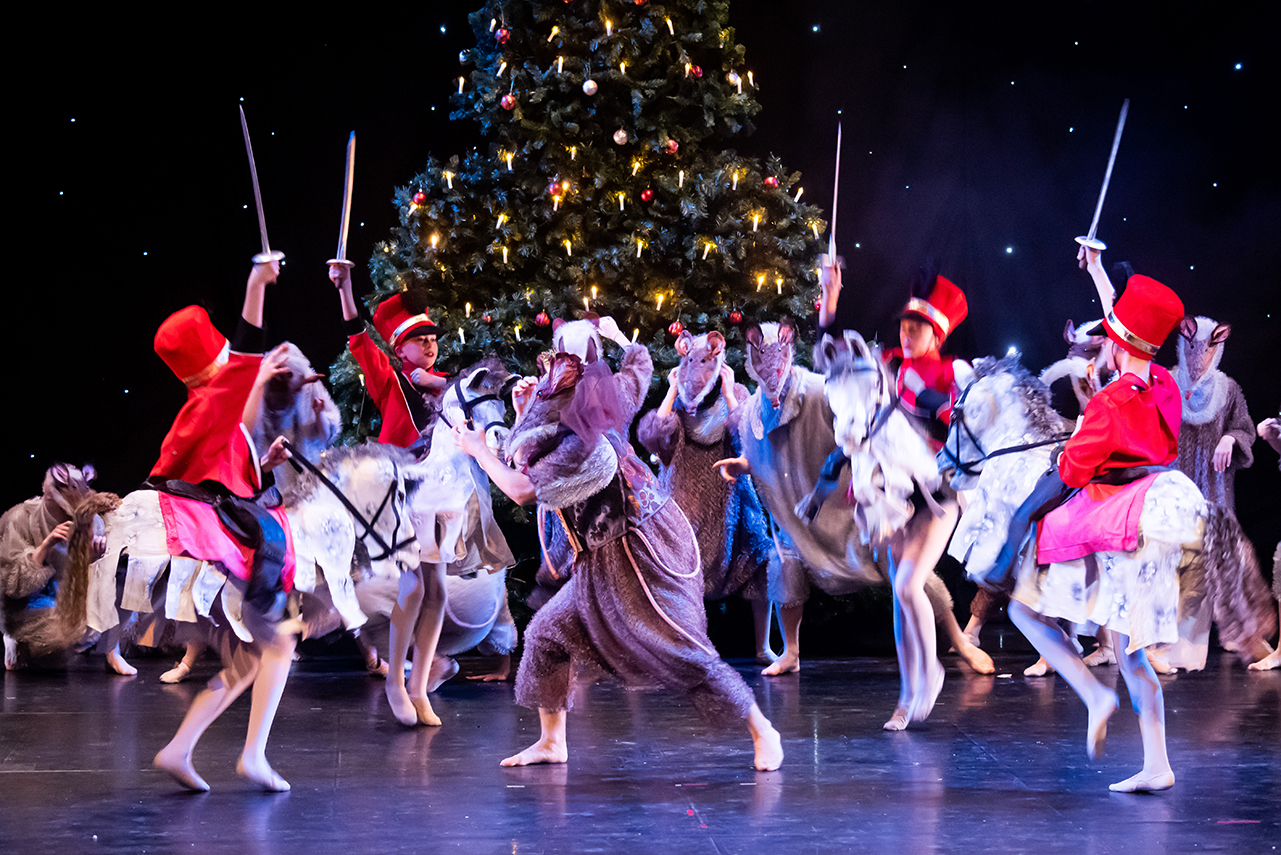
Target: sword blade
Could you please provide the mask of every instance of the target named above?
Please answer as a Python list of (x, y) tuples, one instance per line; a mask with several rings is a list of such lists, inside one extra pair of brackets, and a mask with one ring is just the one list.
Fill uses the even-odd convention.
[(836, 241), (835, 237), (837, 208), (839, 189), (839, 181), (842, 129), (842, 124), (838, 120), (838, 128), (832, 210), (829, 234), (829, 256), (835, 265), (836, 253)]
[(1123, 102), (1100, 194), (1097, 203), (1093, 218), (1087, 237), (1089, 241), (1094, 241), (1103, 206), (1107, 193), (1116, 157), (1127, 116), (1130, 102), (1128, 98)]
[(261, 240), (262, 255), (268, 256), (271, 252), (266, 229), (265, 218), (259, 184), (251, 141), (243, 106), (240, 106), (240, 119), (250, 168)]
[(353, 187), (354, 183), (354, 164), (355, 158), (356, 136), (354, 130), (350, 134), (346, 152), (346, 160), (343, 201), (337, 254), (336, 259), (345, 260), (348, 239)]

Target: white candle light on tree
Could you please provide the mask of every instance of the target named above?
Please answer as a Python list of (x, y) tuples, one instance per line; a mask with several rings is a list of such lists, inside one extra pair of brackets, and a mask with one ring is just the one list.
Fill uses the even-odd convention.
[(606, 33), (607, 37), (612, 35), (612, 21), (606, 19)]
[(803, 187), (799, 187), (793, 201), (798, 203), (800, 198), (803, 193)]
[(559, 32), (559, 26), (554, 25), (547, 39), (547, 42), (550, 43), (556, 36)]
[(678, 180), (678, 187), (683, 188), (683, 185), (685, 174), (684, 170), (680, 170)]
[(674, 36), (674, 26), (672, 21), (670, 17), (666, 17), (665, 20), (669, 30), (670, 35)]
[(563, 56), (558, 56), (557, 61), (557, 70), (558, 74), (563, 73)]
[(465, 305), (465, 317), (470, 319), (470, 315), (472, 307), (471, 303), (468, 301)]
[(450, 171), (445, 171), (442, 173), (445, 178), (447, 183), (448, 189), (452, 190), (452, 181), (453, 173)]
[(458, 80), (458, 93), (459, 95), (463, 94), (465, 81), (465, 77), (460, 76)]

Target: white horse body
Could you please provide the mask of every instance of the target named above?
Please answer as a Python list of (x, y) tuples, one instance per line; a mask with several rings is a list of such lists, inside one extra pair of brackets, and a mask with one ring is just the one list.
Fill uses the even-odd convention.
[(851, 472), (849, 497), (855, 502), (855, 512), (864, 541), (878, 547), (885, 544), (910, 521), (914, 511), (912, 497), (918, 488), (928, 496), (941, 486), (938, 464), (924, 439), (901, 410), (893, 405), (893, 383), (876, 347), (869, 347), (858, 332), (846, 331), (843, 349), (828, 337), (818, 347), (825, 375), (824, 393), (834, 416), (834, 428), (838, 445), (849, 458)]

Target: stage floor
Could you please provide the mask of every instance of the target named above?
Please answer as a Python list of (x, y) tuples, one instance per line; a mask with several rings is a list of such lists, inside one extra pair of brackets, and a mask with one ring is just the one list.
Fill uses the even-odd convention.
[(0, 721), (0, 851), (7, 853), (327, 853), (462, 852), (468, 855), (577, 852), (696, 853), (1066, 853), (1273, 853), (1281, 842), (1281, 671), (1254, 674), (1226, 654), (1212, 655), (1208, 671), (1163, 679), (1175, 788), (1153, 795), (1112, 795), (1106, 785), (1139, 770), (1142, 758), (1136, 720), (1115, 667), (1096, 671), (1122, 695), (1102, 761), (1091, 765), (1084, 752), (1085, 708), (1060, 678), (1023, 678), (1032, 657), (1022, 652), (998, 652), (995, 678), (962, 673), (949, 655), (947, 681), (931, 720), (899, 734), (880, 730), (898, 695), (898, 677), (893, 659), (808, 660), (801, 674), (765, 680), (746, 662), (735, 663), (782, 734), (787, 758), (778, 773), (754, 773), (747, 732), (710, 732), (681, 699), (665, 693), (629, 693), (607, 683), (586, 687), (569, 719), (570, 761), (567, 765), (506, 770), (497, 761), (534, 740), (538, 717), (514, 705), (511, 684), (448, 683), (432, 699), (444, 727), (405, 729), (391, 719), (379, 681), (366, 676), (354, 660), (314, 659), (297, 663), (280, 710), (267, 756), (294, 788), (287, 794), (259, 793), (233, 774), (249, 713), (243, 697), (205, 734), (194, 759), (213, 792), (190, 795), (149, 765), (216, 664), (205, 660), (192, 683), (164, 687), (156, 678), (171, 662), (141, 659), (135, 679), (107, 675), (99, 657), (75, 657), (65, 673), (5, 673)]

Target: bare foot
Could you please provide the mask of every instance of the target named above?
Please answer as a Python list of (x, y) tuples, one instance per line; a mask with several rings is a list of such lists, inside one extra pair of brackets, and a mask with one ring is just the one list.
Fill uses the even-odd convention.
[(1054, 670), (1044, 658), (1040, 658), (1038, 661), (1024, 670), (1024, 675), (1030, 677), (1042, 677), (1054, 673)]
[(394, 716), (398, 722), (406, 726), (416, 726), (418, 722), (418, 716), (413, 703), (403, 684), (398, 684), (392, 680), (388, 680), (385, 687), (385, 693)]
[(153, 760), (153, 766), (169, 774), (184, 787), (197, 792), (208, 792), (210, 788), (206, 781), (195, 771), (190, 754), (184, 754), (169, 745), (162, 749)]
[(1162, 656), (1147, 648), (1147, 658), (1154, 671), (1158, 674), (1165, 675), (1171, 675), (1178, 673), (1178, 668), (1172, 665)]
[(930, 715), (940, 693), (944, 682), (945, 672), (941, 664), (935, 662), (933, 670), (926, 676), (926, 693), (913, 699), (909, 709), (909, 716), (912, 721), (923, 721)]
[(1165, 790), (1171, 788), (1175, 782), (1175, 775), (1170, 769), (1162, 772), (1150, 773), (1143, 771), (1123, 781), (1109, 785), (1109, 789), (1114, 792), (1132, 793), (1137, 792), (1153, 792)]
[[(995, 672), (994, 664), (990, 656), (974, 643), (967, 643), (955, 648), (957, 654), (976, 672), (980, 674), (991, 674)], [(968, 635), (965, 641), (969, 641)]]
[(1090, 667), (1096, 667), (1116, 664), (1116, 659), (1111, 648), (1100, 645), (1090, 655), (1083, 657), (1083, 662)]
[(265, 790), (271, 792), (286, 792), (290, 790), (290, 784), (274, 771), (263, 757), (255, 758), (248, 763), (243, 754), (238, 761), (236, 767), (237, 774), (260, 786)]
[(377, 678), (385, 678), (389, 672), (389, 666), (387, 662), (380, 657), (376, 649), (371, 647), (366, 655), (364, 664), (368, 675)]
[(906, 703), (900, 702), (889, 719), (882, 726), (885, 731), (897, 732), (906, 729), (909, 721), (908, 707)]
[(761, 671), (762, 675), (767, 676), (778, 676), (786, 674), (799, 672), (800, 668), (799, 655), (793, 653), (789, 651), (785, 651), (782, 655), (777, 658), (772, 664)]
[(429, 670), (427, 685), (427, 692), (436, 691), (443, 683), (453, 678), (459, 672), (459, 665), (452, 657), (442, 656), (434, 657)]
[(1281, 645), (1277, 650), (1262, 659), (1249, 665), (1249, 670), (1261, 671), (1272, 670), (1281, 667)]
[(498, 682), (507, 681), (510, 677), (510, 663), (505, 666), (485, 674), (471, 675), (467, 677), (468, 680), (484, 682)]
[(501, 761), (500, 765), (504, 767), (511, 767), (544, 764), (558, 764), (567, 762), (567, 744), (540, 737), (540, 740), (524, 750)]
[(422, 698), (412, 698), (411, 702), (416, 714), (416, 721), (420, 724), (433, 727), (438, 727), (442, 725), (442, 721), (437, 714), (434, 713), (428, 698), (424, 697)]
[(1095, 760), (1102, 756), (1108, 721), (1118, 708), (1118, 699), (1116, 693), (1110, 690), (1103, 689), (1098, 699), (1093, 703), (1089, 705), (1089, 713), (1087, 731), (1087, 755), (1091, 760)]
[(757, 771), (768, 772), (778, 769), (783, 759), (783, 752), (780, 735), (775, 728), (769, 726), (758, 733), (753, 733), (754, 757), (754, 767)]
[(113, 672), (122, 676), (135, 676), (137, 673), (137, 669), (126, 661), (117, 650), (112, 650), (106, 656), (106, 666)]
[(174, 684), (179, 683), (185, 680), (190, 676), (191, 670), (190, 666), (183, 662), (178, 662), (173, 668), (163, 673), (159, 678), (160, 682), (168, 684)]

